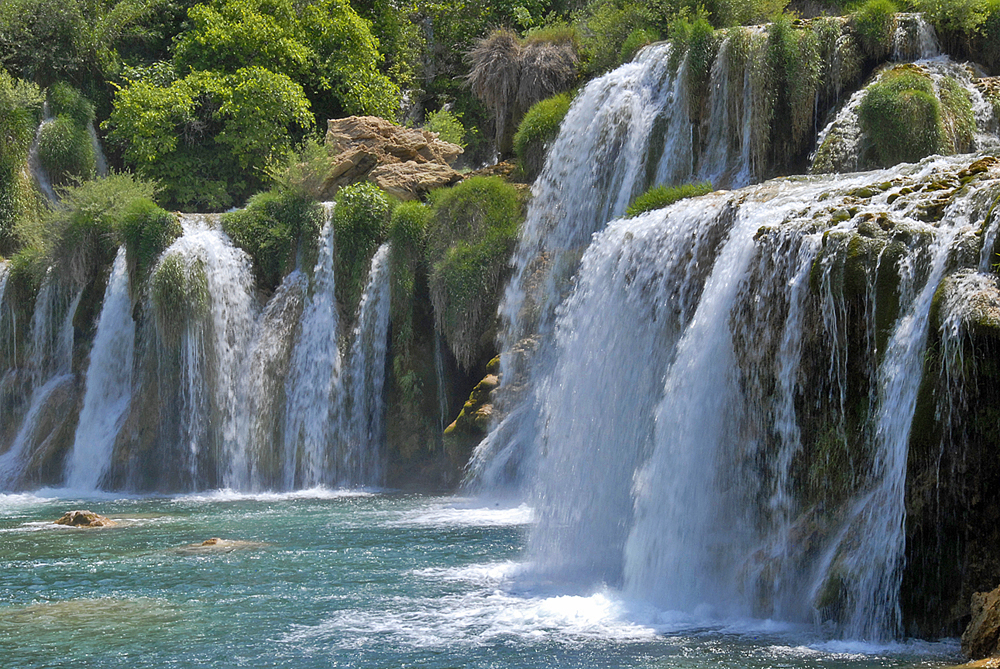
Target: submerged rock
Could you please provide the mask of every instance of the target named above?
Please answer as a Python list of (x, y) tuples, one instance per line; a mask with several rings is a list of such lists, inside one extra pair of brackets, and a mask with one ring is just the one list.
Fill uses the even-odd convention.
[(76, 510), (66, 512), (63, 516), (53, 523), (60, 525), (79, 527), (107, 527), (119, 525), (116, 521), (88, 510)]
[(213, 537), (200, 543), (186, 545), (176, 549), (178, 553), (191, 554), (200, 554), (227, 553), (239, 550), (248, 550), (261, 548), (268, 545), (267, 543), (237, 540), (228, 540), (217, 537)]
[(962, 652), (968, 657), (975, 660), (986, 658), (998, 654), (1000, 643), (1000, 587), (990, 592), (975, 593), (972, 597), (971, 607), (972, 619), (962, 636), (961, 641)]

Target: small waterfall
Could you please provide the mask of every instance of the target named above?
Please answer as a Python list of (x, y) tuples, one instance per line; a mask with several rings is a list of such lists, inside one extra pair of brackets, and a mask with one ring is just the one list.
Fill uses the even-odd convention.
[(125, 247), (121, 247), (117, 254), (105, 293), (89, 363), (83, 405), (75, 435), (73, 448), (68, 459), (66, 479), (69, 487), (75, 490), (96, 490), (109, 465), (115, 442), (131, 403), (133, 360), (136, 331), (133, 319)]
[(339, 483), (356, 485), (361, 484), (373, 485), (381, 482), (383, 473), (384, 413), (383, 389), (386, 373), (390, 301), (389, 296), (389, 243), (384, 243), (372, 258), (369, 275), (359, 304), (357, 322), (354, 329), (346, 374), (349, 388), (344, 399), (350, 400), (350, 410), (342, 413), (341, 418), (346, 424), (338, 431), (346, 437), (337, 471)]
[(38, 154), (38, 149), (43, 130), (43, 128), (54, 120), (49, 109), (48, 102), (45, 102), (43, 106), (43, 119), (38, 127), (32, 144), (29, 150), (28, 159), (28, 163), (29, 169), (39, 190), (45, 195), (50, 202), (56, 202), (58, 199), (52, 185), (51, 180), (47, 172), (41, 163), (41, 160)]
[(891, 49), (892, 60), (902, 62), (934, 58), (942, 54), (942, 50), (933, 27), (920, 13), (897, 13), (895, 17), (895, 28), (893, 34)]
[(239, 429), (238, 439), (246, 445), (230, 463), (225, 482), (226, 487), (243, 490), (262, 489), (278, 489), (283, 485), (281, 437), (281, 428), (285, 415), (286, 393), (285, 380), (288, 375), (295, 339), (295, 332), (299, 325), (308, 288), (308, 278), (304, 272), (296, 269), (286, 277), (264, 309), (247, 357), (242, 384), (246, 390), (244, 399), (239, 404), (236, 424)]
[(103, 151), (102, 145), (98, 136), (93, 122), (88, 124), (87, 130), (94, 151), (96, 166), (96, 177), (106, 177), (108, 174), (108, 167), (106, 157)]
[(36, 444), (36, 432), (39, 426), (39, 420), (51, 396), (74, 381), (72, 370), (74, 333), (73, 320), (83, 292), (81, 288), (72, 294), (66, 287), (59, 284), (50, 271), (44, 280), (36, 300), (31, 330), (32, 342), (27, 365), (32, 377), (32, 389), (27, 412), (9, 449), (0, 458), (0, 490), (10, 489), (18, 484), (26, 464), (25, 459)]
[[(853, 172), (865, 167), (862, 163), (864, 149), (868, 141), (864, 136), (859, 115), (859, 109), (869, 87), (892, 69), (880, 73), (866, 86), (853, 93), (850, 98), (818, 135), (815, 151), (810, 158), (810, 172)], [(947, 78), (954, 79), (969, 98), (976, 124), (970, 147), (957, 147), (961, 150), (976, 151), (1000, 145), (1000, 136), (992, 105), (985, 98), (981, 90), (975, 86), (973, 73), (968, 65), (954, 62), (943, 55), (935, 58), (918, 60), (915, 65), (930, 77), (938, 94), (942, 93), (942, 83)]]
[(286, 489), (314, 486), (326, 481), (325, 474), (328, 470), (326, 445), (331, 442), (333, 419), (331, 410), (338, 402), (342, 360), (339, 345), (339, 321), (335, 293), (334, 261), (333, 204), (327, 204), (326, 220), (320, 234), (319, 253), (313, 272), (311, 288), (303, 314), (300, 331), (293, 351), (286, 387), (287, 404), (285, 412), (284, 439), (284, 485)]
[(227, 463), (239, 457), (244, 446), (236, 422), (243, 389), (240, 383), (240, 373), (256, 319), (257, 310), (249, 258), (232, 244), (211, 218), (203, 215), (184, 215), (181, 219), (183, 234), (163, 254), (153, 271), (154, 295), (162, 276), (167, 303), (154, 308), (160, 340), (157, 349), (161, 397), (174, 397), (176, 402), (163, 441), (173, 444), (190, 486), (197, 487), (202, 478), (199, 462), (203, 458), (220, 458), (224, 472)]

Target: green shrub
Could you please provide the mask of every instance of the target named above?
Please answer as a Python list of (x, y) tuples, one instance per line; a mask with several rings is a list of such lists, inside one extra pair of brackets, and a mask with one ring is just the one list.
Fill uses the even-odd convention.
[(63, 115), (43, 124), (39, 135), (38, 150), (39, 159), (53, 185), (63, 185), (75, 180), (81, 181), (94, 178), (96, 171), (96, 156), (87, 127), (79, 124), (70, 116)]
[(181, 225), (176, 215), (161, 208), (149, 198), (142, 197), (133, 200), (127, 204), (116, 222), (117, 236), (126, 247), (129, 268), (133, 286), (138, 285), (150, 270), (161, 253), (176, 239), (182, 235)]
[(441, 140), (455, 144), (464, 148), (467, 144), (465, 140), (465, 136), (466, 132), (459, 116), (446, 109), (442, 109), (435, 112), (428, 112), (423, 127), (428, 131), (437, 133)]
[(160, 337), (169, 345), (176, 344), (188, 323), (204, 317), (208, 311), (210, 298), (205, 270), (200, 261), (185, 257), (175, 252), (162, 257), (154, 269), (151, 281), (151, 300)]
[(414, 337), (413, 311), (418, 270), (424, 259), (427, 230), (431, 216), (431, 209), (418, 201), (410, 201), (399, 204), (393, 211), (389, 227), (389, 240), (391, 244), (390, 263), (391, 316), (394, 349), (399, 353), (407, 354)]
[(70, 276), (80, 285), (85, 285), (104, 267), (112, 262), (118, 246), (127, 241), (120, 238), (120, 223), (136, 201), (150, 200), (156, 195), (156, 185), (127, 174), (112, 174), (107, 177), (84, 182), (78, 185), (60, 190), (60, 204), (49, 213), (44, 222), (44, 227), (34, 245), (44, 250), (47, 264)]
[(50, 112), (53, 116), (66, 116), (70, 118), (79, 126), (85, 127), (93, 121), (95, 117), (94, 106), (78, 91), (66, 82), (57, 82), (48, 88), (47, 95)]
[(939, 101), (934, 94), (933, 83), (927, 75), (911, 67), (903, 67), (885, 72), (878, 81), (869, 86), (859, 108), (859, 116), (863, 133), (870, 143), (874, 155), (871, 161), (880, 166), (889, 166), (902, 162), (914, 162), (939, 150), (942, 144), (941, 131), (941, 111)]
[(11, 77), (4, 69), (0, 68), (0, 150), (0, 255), (10, 255), (15, 252), (20, 242), (17, 229), (20, 223), (36, 214), (37, 200), (26, 165), (29, 151), (41, 113), (43, 99), (40, 89), (32, 83)]
[(563, 93), (539, 102), (529, 109), (522, 120), (514, 137), (514, 151), (527, 178), (531, 180), (537, 177), (544, 165), (546, 149), (558, 134), (559, 128), (569, 109), (572, 99), (570, 93)]
[(852, 16), (852, 24), (854, 32), (863, 51), (872, 60), (880, 60), (887, 56), (891, 48), (895, 22), (894, 14), (899, 10), (892, 0), (869, 0)]
[(614, 68), (622, 63), (623, 46), (630, 35), (639, 29), (656, 30), (656, 16), (647, 4), (628, 0), (607, 0), (600, 2), (591, 2), (578, 13), (576, 18), (582, 38), (582, 48), (586, 70), (589, 75), (597, 75)]
[(370, 182), (362, 182), (342, 188), (336, 195), (332, 219), (334, 228), (336, 255), (336, 290), (338, 302), (351, 315), (360, 299), (372, 255), (386, 237), (391, 206), (390, 198), (380, 189)]
[(703, 97), (707, 96), (707, 86), (711, 69), (719, 44), (713, 27), (703, 12), (699, 12), (692, 21), (685, 15), (680, 16), (671, 26), (671, 39), (678, 58), (683, 54), (687, 58), (688, 64), (687, 77), (690, 96), (691, 114), (695, 115)]
[(625, 63), (631, 61), (643, 47), (658, 41), (662, 38), (659, 33), (653, 29), (645, 27), (640, 27), (632, 31), (628, 36), (623, 43), (620, 55), (621, 62)]
[(713, 190), (712, 184), (708, 182), (700, 182), (698, 183), (690, 183), (672, 187), (662, 185), (651, 188), (644, 193), (635, 198), (626, 210), (626, 217), (634, 217), (651, 210), (660, 209), (683, 199), (707, 194)]
[(501, 288), (523, 215), (523, 202), (518, 190), (498, 177), (473, 177), (450, 189), (440, 189), (431, 193), (433, 213), (428, 232), (427, 263), (430, 268), (429, 283), (436, 323), (459, 363), (466, 368), (473, 366), (489, 344)]
[(267, 290), (274, 290), (286, 274), (295, 268), (297, 252), (301, 245), (313, 245), (322, 224), (322, 210), (314, 200), (292, 190), (277, 189), (256, 194), (248, 202), (244, 209), (226, 213), (222, 217), (222, 227), (234, 243), (248, 253), (253, 261), (254, 273), (259, 286)]
[(12, 256), (9, 260), (9, 270), (5, 298), (21, 316), (21, 320), (28, 322), (34, 310), (34, 304), (48, 266), (45, 260), (42, 250), (33, 246), (25, 246)]
[(949, 76), (943, 78), (939, 84), (938, 94), (940, 99), (944, 142), (946, 146), (942, 147), (946, 153), (966, 153), (972, 150), (977, 126), (971, 97), (968, 92), (955, 78)]

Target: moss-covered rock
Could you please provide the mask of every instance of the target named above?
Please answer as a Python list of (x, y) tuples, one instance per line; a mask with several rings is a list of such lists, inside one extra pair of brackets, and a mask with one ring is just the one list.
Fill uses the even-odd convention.
[(864, 162), (880, 166), (890, 166), (902, 162), (915, 162), (940, 150), (942, 144), (941, 105), (935, 93), (932, 78), (915, 66), (899, 66), (883, 73), (877, 81), (868, 87), (858, 111), (862, 129), (872, 148), (872, 158)]
[(298, 253), (315, 247), (323, 216), (321, 207), (310, 197), (289, 189), (277, 189), (256, 194), (248, 202), (244, 209), (226, 213), (222, 217), (222, 227), (236, 245), (248, 253), (253, 261), (254, 274), (259, 287), (267, 291), (273, 291), (285, 276), (296, 267)]

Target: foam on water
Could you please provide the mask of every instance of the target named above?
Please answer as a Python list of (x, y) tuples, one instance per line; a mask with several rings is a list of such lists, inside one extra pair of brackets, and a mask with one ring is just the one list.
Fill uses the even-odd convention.
[(487, 527), (518, 526), (531, 524), (535, 519), (533, 509), (525, 503), (515, 507), (478, 507), (444, 506), (432, 509), (407, 512), (399, 519), (390, 523), (396, 525), (405, 525), (447, 527), (474, 526)]

